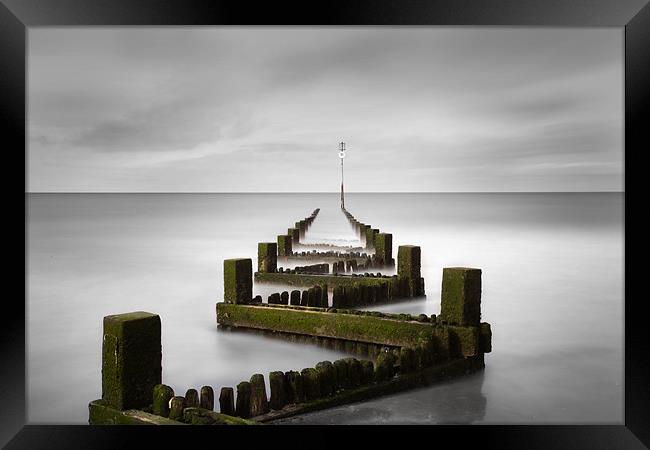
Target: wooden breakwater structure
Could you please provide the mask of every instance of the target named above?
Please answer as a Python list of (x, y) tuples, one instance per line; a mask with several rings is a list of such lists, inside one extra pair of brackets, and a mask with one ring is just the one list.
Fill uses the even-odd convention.
[[(481, 269), (457, 267), (443, 269), (440, 315), (395, 314), (357, 310), (356, 306), (377, 304), (401, 298), (412, 298), (424, 294), (424, 281), (420, 274), (420, 248), (416, 246), (399, 246), (397, 275), (324, 273), (326, 264), (301, 266), (300, 270), (280, 271), (277, 267), (280, 241), (287, 252), (287, 241), (292, 244), (293, 235), (286, 235), (287, 239), (258, 245), (258, 271), (254, 275), (281, 277), (272, 281), (292, 285), (310, 286), (306, 289), (271, 293), (264, 304), (260, 295), (253, 296), (253, 266), (251, 257), (224, 260), (224, 301), (216, 304), (217, 328), (224, 330), (245, 330), (278, 336), (296, 342), (311, 342), (357, 355), (332, 362), (322, 361), (312, 367), (273, 371), (268, 374), (270, 388), (267, 396), (264, 374), (256, 373), (236, 386), (224, 386), (219, 389), (219, 412), (215, 411), (215, 390), (210, 386), (187, 389), (183, 396), (176, 395), (171, 387), (162, 383), (161, 323), (158, 314), (136, 312), (105, 317), (102, 350), (102, 398), (89, 403), (89, 424), (223, 425), (245, 425), (269, 423), (282, 418), (343, 404), (361, 401), (477, 371), (484, 367), (484, 354), (490, 352), (492, 331), (489, 323), (481, 322)], [(317, 216), (318, 208), (307, 218), (295, 223), (299, 240), (302, 226), (306, 230)], [(344, 210), (352, 225), (361, 229), (352, 216)], [(328, 286), (332, 287), (331, 302), (328, 294)]]

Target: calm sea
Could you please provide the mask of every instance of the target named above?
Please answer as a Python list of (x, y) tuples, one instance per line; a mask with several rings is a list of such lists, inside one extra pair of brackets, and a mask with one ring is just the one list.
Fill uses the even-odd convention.
[[(286, 423), (623, 423), (623, 246), (623, 193), (590, 193), (586, 194), (347, 194), (346, 207), (360, 220), (393, 234), (394, 245), (413, 244), (421, 247), (427, 299), (374, 308), (385, 311), (439, 314), (442, 267), (467, 266), (483, 269), (482, 318), (493, 326), (493, 352), (486, 355), (486, 369), (481, 373), (434, 386), (291, 419)], [(317, 208), (322, 210), (306, 237), (314, 242), (333, 242), (353, 245), (358, 241), (338, 207), (338, 194), (28, 194), (27, 341), (28, 422), (33, 423), (88, 423), (88, 402), (101, 397), (102, 316), (137, 310), (155, 312), (162, 318), (163, 378), (180, 396), (189, 388), (233, 386), (255, 373), (299, 369), (345, 356), (332, 350), (244, 333), (230, 333), (216, 329), (215, 305), (223, 293), (222, 263), (224, 258), (251, 257), (256, 267), (257, 242), (270, 241)], [(254, 291), (265, 296), (279, 289), (256, 285)]]

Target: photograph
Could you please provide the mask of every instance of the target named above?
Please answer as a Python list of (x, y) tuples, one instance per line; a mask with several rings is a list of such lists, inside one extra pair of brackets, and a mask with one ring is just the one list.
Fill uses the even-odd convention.
[[(2, 331), (3, 369), (0, 374), (0, 448), (15, 449), (129, 448), (139, 441), (170, 447), (220, 442), (283, 442), (282, 432), (336, 446), (342, 434), (362, 432), (367, 445), (390, 439), (449, 441), (460, 447), (595, 450), (650, 448), (650, 342), (647, 338), (647, 306), (636, 287), (644, 277), (637, 235), (646, 222), (632, 216), (643, 196), (634, 194), (647, 141), (650, 10), (647, 0), (591, 0), (587, 2), (403, 0), (335, 0), (304, 7), (293, 0), (255, 5), (229, 0), (110, 0), (0, 0), (0, 114), (5, 125), (7, 181), (23, 176), (23, 192), (6, 191), (6, 217), (24, 214), (24, 300), (8, 300)], [(9, 264), (5, 279), (19, 278), (20, 265)], [(22, 232), (7, 219), (7, 237)]]
[(469, 27), (126, 27), (78, 28), (36, 28), (28, 32), (28, 222), (27, 325), (28, 419), (32, 423), (219, 422), (302, 424), (510, 424), (623, 423), (623, 32), (618, 29), (588, 29)]

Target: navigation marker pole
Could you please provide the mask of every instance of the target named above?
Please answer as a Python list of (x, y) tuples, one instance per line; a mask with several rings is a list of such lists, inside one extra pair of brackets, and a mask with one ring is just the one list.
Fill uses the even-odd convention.
[(339, 156), (341, 163), (341, 209), (345, 210), (344, 199), (344, 179), (343, 162), (345, 155), (345, 150), (346, 150), (344, 142), (340, 142), (339, 147)]

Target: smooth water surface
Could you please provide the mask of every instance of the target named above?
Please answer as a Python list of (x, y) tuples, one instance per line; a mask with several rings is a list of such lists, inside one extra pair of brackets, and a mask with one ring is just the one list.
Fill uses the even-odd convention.
[[(469, 266), (483, 269), (482, 318), (493, 326), (493, 352), (486, 356), (486, 371), (430, 387), (290, 419), (287, 423), (623, 423), (623, 193), (594, 194), (347, 194), (346, 206), (358, 219), (393, 235), (395, 257), (399, 244), (421, 245), (427, 299), (372, 308), (398, 312), (439, 314), (442, 267)], [(308, 234), (309, 241), (356, 245), (358, 241), (338, 206), (338, 194), (28, 194), (27, 336), (28, 418), (29, 423), (87, 423), (88, 402), (101, 396), (101, 337), (103, 316), (137, 310), (161, 314), (163, 337), (163, 381), (181, 395), (189, 388), (233, 386), (255, 373), (299, 369), (345, 356), (332, 350), (244, 333), (227, 332), (216, 329), (215, 303), (221, 300), (223, 289), (222, 266), (224, 258), (251, 257), (256, 267), (257, 242), (272, 241), (318, 207), (322, 209)], [(255, 294), (267, 295), (278, 290), (273, 286), (255, 286)]]

